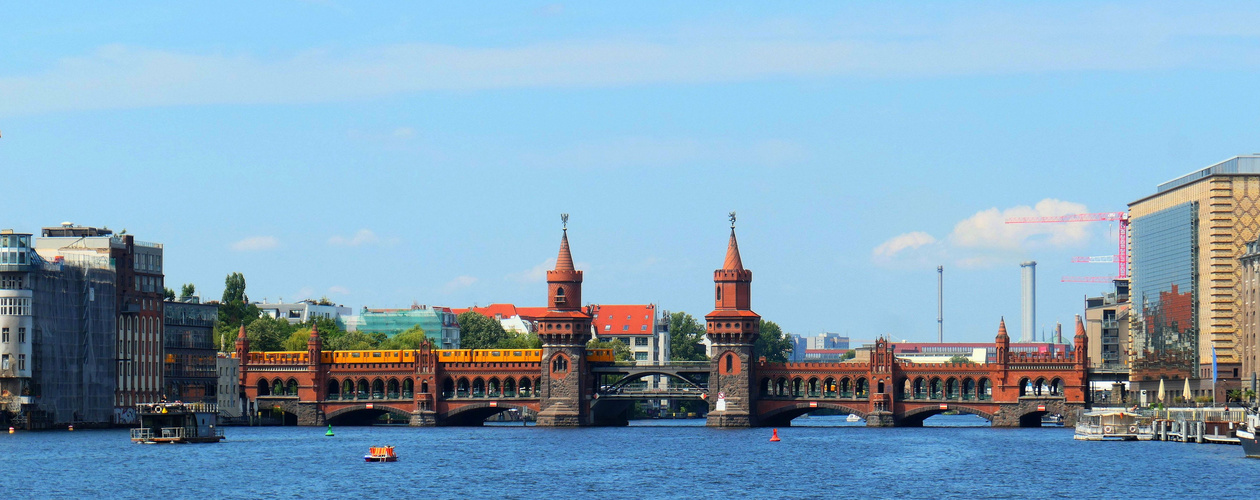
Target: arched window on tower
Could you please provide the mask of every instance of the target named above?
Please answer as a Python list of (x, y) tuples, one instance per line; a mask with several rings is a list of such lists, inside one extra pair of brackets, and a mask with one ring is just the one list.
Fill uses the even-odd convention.
[(727, 373), (733, 372), (733, 367), (734, 359), (733, 354), (728, 353), (725, 360), (726, 362), (726, 369)]
[(722, 300), (722, 290), (721, 285), (715, 285), (715, 298), (718, 302)]
[(565, 302), (565, 289), (562, 287), (557, 287), (556, 292), (554, 299), (554, 302), (558, 304)]
[(553, 360), (552, 371), (554, 373), (563, 373), (568, 371), (567, 363), (567, 359), (562, 356), (558, 356)]

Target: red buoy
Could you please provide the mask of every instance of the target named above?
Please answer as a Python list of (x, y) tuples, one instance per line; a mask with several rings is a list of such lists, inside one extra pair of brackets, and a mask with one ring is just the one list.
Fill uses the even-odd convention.
[(780, 440), (777, 433), (777, 429), (774, 429), (772, 435), (771, 439), (770, 437), (770, 442), (779, 442)]

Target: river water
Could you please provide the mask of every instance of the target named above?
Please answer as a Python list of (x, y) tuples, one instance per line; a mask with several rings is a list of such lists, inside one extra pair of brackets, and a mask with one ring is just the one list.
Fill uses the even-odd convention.
[[(778, 429), (782, 442), (768, 442), (772, 429), (708, 429), (701, 420), (638, 421), (621, 428), (558, 429), (514, 426), (470, 428), (336, 427), (336, 437), (324, 437), (325, 427), (227, 427), (225, 443), (196, 445), (132, 445), (125, 429), (0, 433), (0, 489), (10, 498), (369, 498), (481, 498), (838, 498), (1175, 498), (1260, 499), (1260, 460), (1243, 458), (1241, 447), (1157, 442), (1074, 442), (1071, 429), (993, 429), (975, 416), (933, 416), (924, 428), (869, 428), (844, 422), (844, 416), (796, 419), (796, 427)], [(373, 445), (394, 445), (400, 458), (396, 463), (364, 463), (361, 456)]]

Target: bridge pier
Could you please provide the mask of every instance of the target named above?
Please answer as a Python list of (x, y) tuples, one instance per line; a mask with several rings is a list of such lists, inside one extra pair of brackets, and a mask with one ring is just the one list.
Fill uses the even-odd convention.
[(432, 411), (427, 411), (417, 410), (410, 413), (409, 426), (414, 427), (433, 427), (437, 426), (436, 412)]
[(868, 427), (893, 427), (898, 425), (892, 412), (886, 411), (873, 411), (868, 413), (865, 419), (866, 425)]

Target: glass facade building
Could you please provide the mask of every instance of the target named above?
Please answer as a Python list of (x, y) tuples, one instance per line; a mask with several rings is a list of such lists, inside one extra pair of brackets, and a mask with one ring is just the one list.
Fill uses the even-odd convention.
[(1132, 261), (1133, 287), (1131, 291), (1133, 323), (1133, 368), (1170, 369), (1183, 372), (1188, 376), (1193, 373), (1198, 356), (1199, 332), (1196, 307), (1198, 295), (1196, 272), (1198, 268), (1198, 204), (1188, 201), (1134, 220), (1130, 229), (1135, 248), (1139, 248)]

